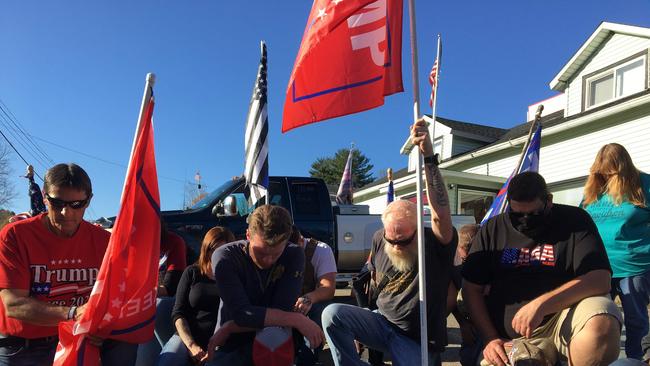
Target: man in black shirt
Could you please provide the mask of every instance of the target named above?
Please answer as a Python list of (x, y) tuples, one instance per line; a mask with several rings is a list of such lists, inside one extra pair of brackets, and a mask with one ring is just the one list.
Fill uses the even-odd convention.
[[(609, 364), (618, 357), (621, 320), (621, 314), (609, 297), (611, 270), (604, 246), (595, 225), (588, 214), (580, 208), (553, 203), (542, 176), (531, 171), (514, 176), (506, 193), (511, 210), (489, 220), (478, 232), (463, 268), (463, 294), (474, 324), (482, 334), (485, 345), (483, 352), (484, 363), (502, 366), (510, 362), (504, 346), (511, 338), (533, 347), (539, 345), (551, 365), (555, 356), (574, 365)], [(559, 354), (545, 346), (553, 343)]]
[(220, 247), (213, 253), (212, 260), (213, 271), (221, 304), (217, 328), (208, 345), (209, 357), (215, 365), (252, 365), (252, 346), (256, 331), (266, 327), (278, 326), (295, 328), (308, 339), (313, 348), (319, 346), (324, 339), (320, 327), (303, 314), (292, 311), (302, 287), (305, 256), (302, 247), (287, 243), (292, 229), (291, 218), (287, 210), (279, 206), (265, 205), (257, 208), (250, 216), (246, 240), (234, 242)]
[[(390, 354), (394, 365), (412, 365), (421, 364), (419, 291), (417, 234), (417, 216), (415, 204), (409, 201), (397, 200), (388, 205), (382, 216), (384, 228), (375, 233), (369, 267), (375, 274), (375, 281), (380, 290), (377, 300), (377, 311), (341, 304), (331, 304), (323, 311), (322, 322), (335, 365), (357, 365), (361, 363), (353, 343), (355, 339), (372, 348)], [(457, 238), (452, 225), (447, 192), (435, 159), (426, 124), (421, 119), (411, 129), (411, 141), (419, 147), (425, 158), (426, 191), (431, 213), (432, 228), (425, 230), (425, 261), (427, 272), (426, 288), (429, 349), (429, 365), (440, 364), (439, 354), (446, 344), (446, 299), (451, 269)]]

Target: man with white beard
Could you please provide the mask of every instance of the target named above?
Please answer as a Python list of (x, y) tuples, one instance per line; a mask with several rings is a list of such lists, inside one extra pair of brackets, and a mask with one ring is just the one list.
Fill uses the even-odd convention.
[[(394, 366), (421, 364), (419, 290), (416, 205), (410, 201), (398, 200), (389, 204), (382, 215), (383, 228), (375, 233), (368, 267), (374, 274), (373, 279), (377, 289), (377, 304), (378, 310), (374, 311), (345, 304), (332, 304), (325, 309), (322, 316), (322, 322), (335, 365), (363, 365), (352, 341), (356, 340), (371, 348), (390, 354)], [(431, 228), (425, 228), (425, 260), (427, 271), (426, 287), (429, 352), (429, 365), (440, 365), (440, 355), (446, 344), (446, 298), (457, 241), (457, 235), (452, 225), (447, 193), (424, 121), (420, 120), (411, 127), (411, 141), (418, 146), (423, 155), (427, 197), (431, 211)]]

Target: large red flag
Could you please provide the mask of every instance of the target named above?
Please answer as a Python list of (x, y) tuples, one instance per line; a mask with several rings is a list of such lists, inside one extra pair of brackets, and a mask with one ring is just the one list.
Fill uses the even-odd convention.
[(402, 0), (315, 0), (312, 8), (289, 82), (286, 94), (283, 117), (282, 132), (308, 124), (377, 107), (384, 104), (384, 96), (403, 91), (401, 72), (401, 60)]
[(85, 336), (89, 334), (104, 338), (114, 339), (134, 343), (143, 343), (153, 338), (160, 240), (159, 195), (154, 151), (152, 117), (154, 105), (151, 79), (146, 86), (139, 126), (135, 138), (122, 196), (120, 209), (97, 279), (90, 296), (86, 310), (76, 323), (64, 322), (59, 325), (59, 340), (54, 365), (61, 366), (86, 365), (99, 365), (99, 349), (88, 342)]

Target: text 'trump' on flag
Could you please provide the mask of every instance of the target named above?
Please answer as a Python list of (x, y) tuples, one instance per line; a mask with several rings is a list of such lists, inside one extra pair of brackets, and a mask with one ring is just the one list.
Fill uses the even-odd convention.
[(310, 13), (287, 89), (283, 115), (282, 132), (308, 124), (377, 107), (384, 104), (384, 96), (403, 91), (401, 71), (401, 60), (402, 0), (379, 0), (375, 1), (361, 0), (315, 0)]

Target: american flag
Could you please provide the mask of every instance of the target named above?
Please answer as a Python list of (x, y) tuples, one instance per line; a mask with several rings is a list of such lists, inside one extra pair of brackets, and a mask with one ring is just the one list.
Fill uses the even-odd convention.
[(541, 142), (541, 131), (542, 127), (540, 122), (537, 126), (532, 136), (529, 144), (524, 153), (524, 157), (520, 166), (516, 167), (514, 171), (501, 188), (480, 224), (482, 225), (491, 218), (507, 211), (509, 208), (507, 197), (507, 192), (511, 179), (516, 175), (520, 173), (530, 171), (537, 172), (539, 169), (539, 162)]
[(268, 127), (267, 104), (267, 55), (265, 42), (261, 42), (261, 58), (256, 81), (253, 91), (248, 113), (245, 137), (245, 169), (244, 174), (246, 182), (250, 189), (250, 199), (253, 204), (266, 195), (269, 184), (268, 171)]
[(433, 108), (434, 103), (434, 99), (437, 91), (438, 82), (440, 66), (442, 54), (442, 43), (439, 35), (438, 34), (437, 54), (436, 59), (429, 74), (429, 82), (431, 86), (431, 93), (429, 102), (429, 106)]
[(430, 106), (433, 107), (434, 98), (436, 91), (437, 87), (438, 71), (438, 60), (436, 59), (430, 72), (429, 77), (429, 82), (432, 88), (431, 89), (431, 93), (429, 103)]

